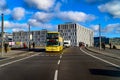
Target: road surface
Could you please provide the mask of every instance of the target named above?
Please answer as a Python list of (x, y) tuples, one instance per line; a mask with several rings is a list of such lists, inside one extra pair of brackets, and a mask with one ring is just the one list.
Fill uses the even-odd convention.
[(3, 80), (120, 80), (120, 67), (119, 69), (120, 64), (119, 59), (117, 59), (107, 56), (91, 52), (88, 51), (84, 49), (81, 49), (77, 47), (71, 47), (73, 48), (68, 48), (63, 50), (63, 52), (57, 53), (52, 53), (54, 52), (49, 53), (43, 52), (36, 52), (35, 55), (23, 57), (12, 59), (5, 61), (0, 61), (0, 79)]

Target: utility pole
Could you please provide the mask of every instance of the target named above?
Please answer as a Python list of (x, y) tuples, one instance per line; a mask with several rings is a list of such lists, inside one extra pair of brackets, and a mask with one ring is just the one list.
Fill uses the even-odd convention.
[(30, 42), (30, 24), (28, 24), (29, 28), (29, 38), (28, 42), (29, 40), (29, 46), (28, 44), (29, 47), (29, 51), (30, 49), (30, 45), (31, 47)]
[(2, 12), (1, 17), (1, 21), (2, 19), (1, 26), (1, 56), (3, 56), (3, 51), (4, 53), (3, 49), (4, 51), (4, 35), (3, 37), (4, 33), (4, 14)]
[(99, 23), (99, 50), (101, 50), (101, 27)]

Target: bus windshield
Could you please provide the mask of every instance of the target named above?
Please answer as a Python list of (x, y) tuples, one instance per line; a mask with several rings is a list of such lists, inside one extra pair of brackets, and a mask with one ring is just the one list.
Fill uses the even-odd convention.
[(51, 39), (56, 38), (54, 39), (58, 38), (58, 34), (56, 33), (48, 33), (47, 35), (47, 39)]
[(58, 41), (53, 41), (55, 42), (48, 41), (47, 44), (47, 46), (55, 46), (59, 45)]

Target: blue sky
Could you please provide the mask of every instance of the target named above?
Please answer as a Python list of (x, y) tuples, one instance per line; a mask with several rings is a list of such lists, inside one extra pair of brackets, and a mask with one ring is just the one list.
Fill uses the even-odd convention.
[[(7, 32), (20, 31), (22, 30), (27, 31), (28, 29), (28, 24), (32, 25), (31, 26), (31, 30), (37, 30), (46, 29), (54, 31), (57, 30), (57, 25), (59, 24), (63, 24), (66, 22), (74, 22), (91, 29), (94, 31), (94, 35), (97, 36), (98, 36), (98, 31), (99, 27), (98, 24), (100, 24), (102, 31), (102, 36), (111, 37), (120, 37), (120, 0), (0, 0), (0, 14), (3, 13), (4, 13), (4, 24), (5, 28), (4, 31)], [(1, 19), (0, 21), (0, 26), (1, 24)]]

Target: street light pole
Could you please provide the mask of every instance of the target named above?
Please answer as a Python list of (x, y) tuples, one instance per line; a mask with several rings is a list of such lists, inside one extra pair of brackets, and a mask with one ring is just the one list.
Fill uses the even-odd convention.
[(4, 51), (4, 36), (3, 38), (4, 32), (4, 14), (2, 12), (1, 17), (2, 20), (1, 25), (1, 56), (3, 56), (3, 51), (4, 53), (3, 49)]
[(29, 46), (28, 44), (29, 48), (30, 51), (30, 24), (28, 24), (29, 28), (29, 38), (28, 42), (29, 40)]
[(99, 23), (99, 48), (101, 51), (101, 27)]

